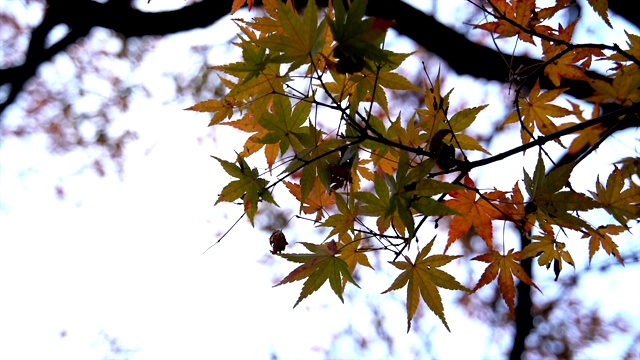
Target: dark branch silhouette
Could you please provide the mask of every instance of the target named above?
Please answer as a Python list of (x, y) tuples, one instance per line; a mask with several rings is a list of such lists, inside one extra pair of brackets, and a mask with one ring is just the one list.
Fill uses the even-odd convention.
[[(25, 62), (20, 65), (0, 70), (0, 86), (10, 84), (9, 94), (0, 105), (0, 115), (20, 94), (28, 80), (35, 76), (40, 65), (86, 36), (94, 26), (113, 30), (125, 38), (149, 36), (161, 36), (210, 26), (229, 14), (232, 0), (201, 1), (178, 10), (152, 13), (141, 11), (132, 7), (130, 2), (112, 0), (103, 4), (87, 0), (72, 0), (66, 1), (50, 0), (42, 23), (34, 29)], [(396, 20), (395, 30), (442, 59), (456, 73), (503, 83), (508, 81), (508, 74), (503, 66), (495, 66), (503, 63), (503, 55), (490, 48), (475, 43), (456, 31), (440, 23), (433, 17), (399, 0), (370, 0), (367, 15)], [(594, 93), (589, 85), (584, 82), (563, 79), (561, 86), (570, 88), (566, 93), (577, 98), (585, 98)], [(640, 16), (628, 2), (612, 2), (609, 8), (637, 26), (640, 24)], [(45, 40), (50, 31), (58, 24), (65, 24), (72, 30), (51, 47), (45, 48)], [(527, 68), (536, 66), (541, 60), (517, 55), (512, 60), (513, 68)], [(544, 77), (540, 82), (543, 89), (556, 87)], [(602, 75), (588, 71), (589, 77), (603, 79)], [(319, 6), (326, 6), (327, 0), (318, 0)], [(296, 6), (303, 7), (307, 1), (297, 1)], [(260, 6), (261, 1), (256, 1), (256, 6)], [(481, 67), (476, 59), (481, 59)]]

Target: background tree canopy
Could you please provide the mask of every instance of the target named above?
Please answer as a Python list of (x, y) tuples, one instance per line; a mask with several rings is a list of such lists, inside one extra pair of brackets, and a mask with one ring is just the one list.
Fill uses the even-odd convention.
[[(269, 170), (293, 151), (289, 172), (314, 164), (322, 155), (318, 149), (340, 155), (338, 161), (319, 162), (311, 175), (303, 173), (285, 187), (302, 203), (312, 197), (316, 211), (303, 211), (319, 221), (336, 202), (338, 211), (323, 221), (336, 241), (305, 243), (307, 254), (280, 254), (286, 259), (304, 264), (281, 280), (280, 284), (308, 278), (317, 282), (304, 288), (296, 305), (328, 279), (341, 300), (345, 282), (357, 283), (362, 274), (352, 271), (357, 263), (380, 269), (388, 259), (401, 271), (419, 263), (437, 268), (459, 257), (431, 251), (434, 241), (420, 240), (417, 253), (403, 259), (408, 242), (415, 238), (413, 218), (417, 213), (443, 218), (441, 225), (462, 229), (463, 200), (491, 203), (510, 199), (514, 208), (487, 207), (473, 210), (493, 214), (491, 218), (510, 217), (523, 234), (516, 247), (525, 251), (513, 254), (491, 244), (492, 233), (476, 222), (448, 238), (445, 249), (457, 244), (460, 256), (489, 264), (483, 276), (471, 276), (463, 282), (439, 280), (436, 285), (450, 289), (477, 290), (498, 276), (499, 286), (481, 295), (458, 295), (451, 301), (497, 334), (510, 334), (513, 343), (504, 347), (511, 357), (532, 356), (572, 357), (607, 337), (637, 329), (618, 317), (606, 317), (584, 305), (577, 288), (583, 273), (608, 270), (617, 265), (609, 262), (559, 275), (563, 263), (574, 266), (574, 260), (550, 231), (528, 235), (535, 222), (583, 228), (577, 211), (586, 210), (593, 197), (566, 195), (573, 190), (568, 180), (575, 164), (591, 154), (609, 136), (637, 126), (638, 80), (617, 84), (610, 71), (638, 72), (638, 37), (619, 35), (615, 44), (597, 34), (611, 18), (614, 29), (638, 35), (640, 15), (629, 2), (611, 2), (608, 13), (585, 2), (549, 2), (529, 11), (502, 1), (423, 5), (422, 9), (403, 1), (370, 0), (363, 9), (367, 18), (394, 20), (384, 24), (415, 44), (417, 61), (399, 68), (405, 78), (383, 78), (380, 71), (396, 54), (359, 47), (367, 42), (380, 46), (379, 34), (369, 36), (362, 16), (357, 16), (353, 27), (364, 26), (361, 37), (349, 41), (349, 19), (326, 24), (317, 34), (331, 33), (341, 50), (314, 48), (296, 55), (276, 47), (276, 38), (251, 38), (250, 31), (272, 34), (254, 23), (240, 21), (246, 38), (241, 44), (246, 67), (224, 65), (219, 59), (220, 45), (235, 35), (192, 46), (189, 66), (166, 74), (163, 82), (140, 77), (164, 36), (214, 26), (219, 20), (228, 22), (233, 1), (180, 2), (175, 10), (153, 12), (154, 2), (25, 1), (5, 3), (0, 10), (3, 47), (0, 74), (0, 130), (3, 137), (25, 138), (45, 133), (53, 153), (88, 152), (91, 166), (101, 175), (108, 171), (109, 159), (121, 173), (125, 146), (137, 137), (135, 131), (116, 122), (120, 115), (127, 112), (136, 95), (197, 103), (192, 110), (215, 112), (212, 124), (240, 114), (236, 109), (256, 113), (257, 108), (242, 108), (241, 101), (254, 105), (258, 100), (238, 91), (230, 99), (227, 92), (265, 74), (272, 64), (291, 64), (291, 70), (320, 62), (335, 73), (332, 80), (324, 80), (311, 70), (306, 74), (325, 95), (339, 96), (350, 76), (369, 71), (376, 83), (344, 107), (328, 98), (308, 100), (310, 93), (272, 90), (269, 95), (286, 94), (297, 102), (292, 103), (283, 96), (275, 96), (256, 122), (268, 132), (250, 145), (265, 145)], [(501, 136), (521, 137), (501, 123), (535, 123), (541, 137), (522, 131), (522, 145), (529, 143), (530, 153), (561, 136), (562, 126), (544, 130), (550, 123), (540, 122), (535, 102), (549, 103), (561, 94), (575, 106), (561, 115), (575, 115), (584, 127), (599, 126), (590, 139), (570, 142), (533, 162), (520, 184), (532, 201), (527, 204), (517, 189), (503, 189), (488, 182), (476, 188), (473, 177), (464, 176), (473, 169), (502, 159), (462, 161), (454, 152), (470, 147), (498, 153), (495, 142)], [(590, 231), (589, 260), (599, 248), (629, 266), (638, 260), (638, 251), (619, 252), (609, 236), (621, 233), (637, 222), (637, 149), (625, 149), (619, 160), (630, 158), (600, 176), (595, 198), (615, 203), (614, 193), (634, 192), (620, 208), (609, 212), (615, 220)], [(262, 203), (280, 201), (264, 191), (270, 184), (243, 158), (215, 157), (234, 181), (220, 191), (219, 202), (241, 201), (252, 222)], [(354, 247), (352, 262), (341, 262), (348, 244), (343, 237), (367, 236), (366, 231), (353, 232), (354, 220), (346, 221), (344, 216), (354, 209), (354, 198), (366, 206), (362, 215), (379, 218), (376, 231), (396, 230), (381, 237), (401, 245), (390, 259), (375, 252), (362, 259)], [(312, 107), (322, 106), (321, 101), (339, 112), (345, 126), (326, 139), (321, 130), (309, 135), (316, 126), (305, 126)], [(538, 35), (537, 18), (545, 6), (558, 12), (550, 26), (561, 26), (555, 35), (562, 37), (576, 20), (601, 12), (598, 25), (579, 22), (575, 36), (560, 40)], [(421, 116), (447, 122), (457, 113), (467, 126), (413, 134), (409, 113), (395, 110), (420, 108), (426, 106)], [(392, 151), (369, 143), (377, 141), (396, 150), (390, 164), (376, 162), (370, 178), (351, 161), (357, 148), (373, 153)], [(559, 290), (553, 295), (533, 295), (530, 288), (537, 282), (531, 259), (546, 267), (553, 266)], [(495, 89), (493, 94), (482, 94), (484, 102), (458, 88), (453, 91), (460, 103), (449, 103), (450, 82), (466, 76)], [(377, 324), (375, 337), (392, 351), (395, 337), (382, 324), (386, 316), (382, 308), (370, 302), (371, 320)], [(487, 102), (500, 108), (462, 146), (463, 134)], [(561, 69), (563, 54), (540, 51), (542, 40), (559, 47), (558, 51), (591, 49), (588, 55), (578, 54)], [(364, 351), (372, 351), (372, 340), (363, 338), (354, 328), (339, 330)], [(284, 251), (282, 225), (271, 224), (273, 253)], [(604, 58), (595, 51), (605, 51), (617, 68), (590, 68), (591, 57)], [(298, 18), (282, 8), (269, 14), (277, 23)], [(408, 320), (433, 316), (418, 308), (407, 305)], [(220, 82), (210, 68), (236, 76), (238, 83)], [(299, 26), (310, 23), (305, 1), (295, 1), (295, 9), (305, 16)], [(374, 91), (377, 81), (384, 89), (398, 89), (382, 101)], [(426, 303), (449, 329), (438, 301), (431, 303), (424, 297)], [(360, 176), (371, 185), (355, 195), (353, 181)], [(407, 285), (401, 274), (397, 280), (382, 290), (397, 290)], [(527, 103), (509, 120), (516, 97)], [(574, 204), (542, 214), (545, 204)], [(638, 355), (637, 345), (632, 344), (616, 354)], [(313, 277), (329, 268), (338, 269), (339, 276)], [(505, 282), (513, 281), (510, 271), (516, 279), (517, 292), (505, 291)], [(245, 19), (263, 16), (261, 1)], [(563, 112), (550, 104), (545, 110), (553, 118)], [(279, 134), (281, 116), (287, 117), (285, 131)], [(272, 50), (267, 54), (258, 52), (255, 43)], [(528, 38), (536, 38), (537, 48), (524, 44)], [(547, 70), (557, 65), (556, 74), (540, 70), (542, 63)], [(444, 201), (443, 207), (433, 211), (435, 200)], [(377, 112), (364, 112), (374, 100)], [(490, 32), (512, 40), (494, 40)], [(567, 43), (596, 45), (571, 48)], [(435, 180), (420, 182), (431, 172)], [(469, 24), (490, 24), (475, 30)], [(427, 345), (415, 354), (429, 354)], [(324, 185), (306, 181), (319, 177)], [(327, 2), (317, 1), (318, 8), (327, 8)], [(513, 144), (514, 154), (525, 149)], [(345, 292), (346, 301), (358, 295)], [(525, 22), (507, 21), (510, 15)], [(270, 209), (272, 217), (285, 214)], [(468, 273), (479, 270), (468, 264)], [(479, 249), (485, 243), (492, 252)], [(316, 144), (319, 136), (325, 147)]]

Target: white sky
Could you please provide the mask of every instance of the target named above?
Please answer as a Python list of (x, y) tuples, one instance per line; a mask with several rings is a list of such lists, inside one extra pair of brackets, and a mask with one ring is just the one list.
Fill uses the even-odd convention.
[[(389, 285), (365, 278), (373, 272), (365, 270), (357, 303), (342, 305), (332, 292), (325, 287), (302, 302), (296, 310), (291, 308), (298, 296), (301, 283), (271, 288), (277, 279), (296, 266), (277, 257), (270, 266), (263, 264), (268, 258), (268, 234), (252, 229), (244, 219), (223, 241), (203, 256), (202, 252), (240, 216), (240, 209), (232, 205), (213, 206), (218, 193), (229, 178), (209, 154), (232, 160), (235, 146), (219, 139), (233, 139), (229, 128), (216, 131), (217, 142), (195, 140), (210, 135), (207, 116), (183, 111), (188, 104), (166, 102), (162, 95), (155, 98), (136, 100), (131, 110), (117, 122), (138, 131), (141, 137), (127, 148), (123, 181), (113, 174), (100, 179), (87, 172), (77, 174), (78, 166), (87, 160), (81, 153), (51, 157), (42, 138), (4, 140), (0, 149), (0, 332), (0, 359), (101, 359), (107, 352), (99, 333), (104, 332), (118, 339), (123, 347), (136, 350), (132, 359), (266, 358), (273, 351), (284, 359), (321, 359), (325, 350), (337, 346), (331, 334), (353, 322), (369, 332), (363, 301), (382, 301), (378, 294)], [(626, 312), (630, 319), (640, 319), (639, 265), (633, 264), (606, 277), (589, 277), (591, 292), (587, 289), (584, 297), (602, 305), (604, 313), (612, 309)], [(453, 333), (448, 335), (428, 309), (425, 320), (436, 329), (433, 342), (450, 345), (436, 351), (447, 358), (477, 357), (488, 341), (481, 326), (465, 319), (450, 303), (444, 310)], [(389, 301), (387, 325), (397, 337), (396, 358), (410, 358), (409, 348), (421, 342), (413, 334), (405, 335), (406, 315), (404, 308)], [(502, 175), (498, 188), (509, 189), (521, 174), (523, 159), (519, 155), (476, 174), (484, 186), (493, 186), (496, 180), (487, 174), (513, 169), (512, 177)], [(168, 66), (183, 59), (178, 54), (189, 46), (189, 36), (183, 34), (164, 41), (154, 56)], [(293, 241), (321, 241), (321, 237), (306, 237), (314, 229), (303, 222), (286, 234)], [(586, 244), (570, 247), (578, 269), (586, 267)], [(627, 132), (627, 136), (617, 135), (613, 141), (627, 149), (632, 148), (638, 132)], [(594, 167), (584, 166), (573, 177), (586, 180), (590, 187), (595, 180)], [(596, 154), (602, 163), (610, 163), (616, 152), (604, 148)], [(63, 202), (55, 198), (54, 186), (62, 183), (67, 196)], [(339, 356), (354, 357), (353, 348), (334, 349)], [(543, 290), (554, 291), (547, 279), (536, 280)], [(631, 236), (619, 243), (622, 251), (637, 247), (630, 246)], [(214, 38), (215, 29), (199, 32), (200, 37)], [(504, 149), (518, 137), (501, 139), (500, 147)], [(149, 65), (150, 76), (161, 70)], [(530, 161), (536, 154), (531, 150), (524, 161)], [(404, 292), (397, 292), (390, 296), (404, 298)], [(606, 259), (600, 252), (593, 261)], [(466, 346), (455, 346), (463, 338)], [(218, 34), (214, 41), (225, 42)]]

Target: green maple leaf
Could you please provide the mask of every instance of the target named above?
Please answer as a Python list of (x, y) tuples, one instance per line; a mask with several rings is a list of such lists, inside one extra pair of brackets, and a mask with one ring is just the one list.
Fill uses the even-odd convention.
[(445, 96), (441, 95), (440, 73), (439, 71), (432, 89), (426, 86), (425, 108), (417, 110), (417, 114), (420, 118), (418, 123), (418, 127), (427, 133), (427, 142), (430, 148), (434, 147), (433, 141), (436, 134), (442, 131), (447, 131), (449, 134), (442, 138), (442, 143), (464, 150), (468, 150), (481, 151), (489, 155), (490, 154), (477, 140), (470, 136), (462, 133), (465, 130), (475, 121), (478, 114), (488, 106), (487, 104), (476, 107), (460, 110), (447, 121), (447, 114), (449, 107), (449, 98), (453, 90), (452, 88)]
[(300, 136), (304, 136), (307, 130), (301, 127), (306, 121), (311, 110), (311, 101), (300, 101), (292, 111), (290, 99), (284, 96), (276, 96), (273, 102), (273, 112), (267, 112), (263, 113), (258, 123), (269, 132), (259, 141), (266, 144), (279, 144), (282, 155), (292, 146), (297, 152), (303, 150), (304, 148), (299, 139)]
[(532, 179), (525, 170), (524, 175), (525, 188), (532, 200), (536, 206), (536, 215), (540, 223), (546, 222), (551, 224), (555, 224), (577, 230), (591, 228), (584, 220), (569, 213), (576, 211), (586, 211), (600, 206), (597, 202), (583, 194), (572, 190), (560, 191), (563, 188), (568, 185), (569, 178), (576, 163), (572, 163), (555, 168), (547, 175), (545, 168), (541, 152)]
[(327, 238), (337, 234), (340, 236), (347, 233), (353, 229), (355, 221), (359, 213), (359, 203), (355, 203), (354, 197), (349, 197), (349, 203), (346, 202), (342, 195), (336, 192), (335, 197), (336, 203), (339, 213), (330, 216), (319, 226), (332, 228)]
[[(401, 75), (390, 71), (392, 67), (386, 66), (377, 71), (373, 71), (365, 70), (360, 73), (349, 76), (349, 82), (353, 84), (353, 91), (349, 97), (351, 114), (355, 113), (360, 103), (364, 101), (367, 102), (372, 101), (371, 98), (382, 108), (385, 114), (389, 115), (388, 102), (385, 89), (404, 90), (422, 92), (423, 90), (415, 86), (407, 79)], [(343, 77), (347, 77), (344, 75), (333, 74), (334, 78)], [(407, 56), (410, 54), (402, 54)]]
[(266, 48), (257, 46), (253, 43), (242, 38), (240, 44), (242, 52), (243, 61), (220, 66), (215, 66), (214, 69), (221, 71), (242, 79), (242, 82), (246, 82), (257, 76), (264, 71), (267, 65), (270, 61), (270, 55), (266, 53)]
[[(413, 237), (415, 229), (412, 209), (425, 216), (460, 214), (430, 197), (435, 195), (448, 192), (460, 188), (455, 185), (425, 178), (434, 165), (434, 160), (425, 161), (410, 168), (410, 163), (407, 153), (403, 151), (400, 155), (395, 178), (387, 174), (384, 175), (384, 181), (381, 176), (374, 179), (374, 186), (377, 196), (367, 192), (356, 192), (356, 198), (363, 203), (363, 213), (370, 216), (378, 216), (378, 227), (381, 232), (389, 227), (389, 222), (392, 218), (395, 226), (408, 229), (409, 238)], [(395, 221), (400, 220), (400, 225)]]
[(307, 127), (307, 133), (304, 135), (296, 133), (296, 138), (299, 139), (304, 149), (298, 152), (296, 157), (282, 173), (290, 173), (302, 168), (300, 181), (301, 191), (301, 201), (304, 201), (313, 187), (316, 179), (318, 177), (327, 190), (330, 191), (330, 179), (329, 164), (337, 164), (340, 160), (339, 153), (334, 150), (345, 143), (345, 139), (328, 139), (324, 137), (325, 133), (309, 123)]
[(413, 263), (406, 255), (404, 261), (389, 262), (394, 266), (403, 271), (383, 294), (391, 291), (400, 289), (407, 285), (407, 313), (408, 327), (407, 331), (409, 331), (411, 326), (411, 321), (417, 309), (421, 297), (427, 305), (440, 319), (449, 332), (450, 330), (445, 318), (442, 300), (437, 287), (453, 290), (471, 291), (459, 283), (454, 277), (438, 268), (462, 256), (440, 255), (440, 254), (427, 257), (433, 245), (435, 237), (420, 252)]
[(266, 188), (268, 181), (259, 177), (258, 170), (255, 168), (251, 169), (243, 158), (238, 156), (237, 161), (239, 165), (223, 160), (214, 156), (211, 156), (217, 160), (228, 174), (239, 179), (230, 182), (222, 190), (215, 204), (222, 202), (232, 202), (242, 197), (245, 211), (253, 225), (254, 217), (257, 211), (257, 205), (261, 199), (278, 206), (271, 194)]
[[(335, 19), (326, 18), (327, 22), (332, 33), (334, 40), (338, 43), (346, 57), (357, 58), (363, 58), (378, 63), (391, 63), (394, 53), (379, 48), (384, 38), (385, 32), (376, 28), (373, 18), (365, 18), (365, 13), (367, 5), (367, 0), (354, 0), (346, 11), (343, 3), (337, 1), (333, 3), (335, 12)], [(369, 71), (374, 69), (367, 62), (365, 66), (369, 67)]]
[(333, 240), (325, 244), (319, 245), (309, 243), (301, 242), (312, 254), (277, 254), (291, 262), (303, 263), (274, 286), (277, 286), (299, 280), (306, 279), (299, 297), (294, 306), (294, 308), (305, 298), (317, 290), (328, 280), (332, 289), (342, 302), (345, 302), (342, 296), (343, 290), (343, 278), (359, 287), (351, 275), (347, 262), (338, 256), (340, 252), (335, 241)]
[(304, 64), (311, 62), (313, 57), (322, 49), (324, 43), (326, 27), (326, 22), (323, 21), (318, 24), (317, 16), (318, 10), (314, 1), (309, 2), (302, 19), (293, 8), (280, 1), (277, 4), (277, 11), (275, 20), (281, 25), (282, 31), (278, 31), (268, 35), (255, 41), (262, 48), (268, 48), (271, 52), (275, 54), (269, 61), (281, 63), (291, 63), (288, 72), (295, 70)]
[(356, 199), (361, 203), (361, 211), (363, 215), (377, 217), (377, 224), (379, 233), (382, 234), (390, 227), (391, 221), (399, 220), (398, 218), (387, 214), (387, 209), (390, 209), (389, 201), (390, 197), (389, 188), (383, 177), (377, 176), (374, 179), (374, 184), (375, 194), (368, 191), (360, 191), (355, 194)]
[(449, 125), (455, 136), (448, 134), (443, 140), (443, 142), (447, 143), (457, 148), (464, 150), (470, 150), (481, 151), (489, 155), (491, 155), (476, 139), (468, 135), (460, 133), (469, 127), (476, 119), (478, 113), (487, 107), (489, 105), (483, 105), (481, 106), (475, 107), (462, 110), (452, 116)]

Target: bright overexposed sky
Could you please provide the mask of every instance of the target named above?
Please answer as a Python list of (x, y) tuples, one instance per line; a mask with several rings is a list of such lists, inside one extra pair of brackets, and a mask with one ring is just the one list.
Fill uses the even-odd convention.
[[(364, 334), (375, 334), (368, 317), (366, 303), (385, 304), (386, 325), (396, 337), (395, 353), (389, 355), (381, 344), (380, 357), (411, 358), (411, 348), (423, 343), (413, 334), (406, 334), (406, 311), (401, 303), (381, 299), (381, 293), (398, 273), (384, 263), (390, 275), (376, 275), (370, 270), (362, 270), (361, 289), (347, 288), (355, 302), (342, 305), (329, 288), (323, 287), (292, 310), (302, 283), (271, 287), (296, 266), (269, 254), (268, 234), (252, 228), (245, 218), (223, 240), (205, 254), (201, 253), (241, 216), (241, 207), (230, 204), (213, 205), (220, 190), (230, 179), (210, 154), (232, 161), (242, 140), (231, 128), (208, 129), (208, 116), (182, 110), (193, 103), (171, 101), (170, 83), (160, 75), (166, 69), (189, 66), (188, 47), (208, 41), (221, 44), (220, 64), (233, 56), (224, 42), (234, 37), (235, 27), (218, 24), (214, 28), (172, 36), (160, 42), (136, 76), (147, 79), (156, 89), (155, 97), (135, 99), (130, 110), (116, 121), (115, 126), (133, 128), (141, 137), (128, 146), (122, 179), (113, 171), (101, 178), (88, 171), (78, 171), (88, 157), (80, 152), (57, 157), (48, 153), (46, 139), (39, 137), (25, 139), (5, 138), (0, 145), (0, 359), (104, 359), (110, 351), (101, 333), (116, 338), (132, 359), (166, 359), (267, 358), (273, 353), (284, 359), (322, 359), (327, 350), (342, 358), (357, 358), (356, 350), (334, 339), (332, 334), (353, 324)], [(433, 327), (434, 344), (449, 344), (434, 352), (445, 358), (495, 357), (503, 349), (487, 349), (488, 334), (481, 324), (469, 321), (450, 303), (444, 307), (452, 333), (448, 334), (427, 307), (423, 323)], [(613, 315), (612, 309), (626, 313), (630, 319), (640, 319), (640, 291), (636, 280), (640, 277), (639, 264), (629, 264), (624, 270), (587, 278), (591, 285), (582, 287), (588, 303), (601, 306), (606, 314)], [(529, 151), (524, 158), (518, 155), (473, 173), (479, 186), (509, 189), (522, 174), (523, 163), (531, 175), (537, 152)], [(597, 165), (578, 167), (571, 180), (578, 191), (595, 182), (594, 168), (604, 179), (619, 151), (605, 146), (594, 155)], [(290, 243), (301, 241), (320, 242), (326, 233), (305, 221), (296, 221), (286, 233)], [(638, 130), (631, 130), (607, 140), (626, 152), (637, 153)], [(584, 245), (570, 248), (578, 270), (587, 267), (586, 239)], [(465, 79), (452, 81), (447, 86), (462, 86), (452, 94), (452, 104), (468, 96)], [(554, 292), (550, 273), (536, 269), (538, 286)], [(519, 135), (494, 140), (495, 153), (519, 142)], [(639, 248), (632, 235), (625, 234), (619, 242), (621, 252)], [(410, 51), (411, 43), (389, 41), (402, 51)], [(287, 204), (292, 215), (297, 211), (292, 202), (276, 198), (284, 208)], [(54, 190), (57, 185), (63, 186), (66, 195), (61, 201)], [(384, 296), (403, 300), (405, 290)], [(601, 251), (594, 259), (594, 263), (607, 260)], [(442, 251), (444, 243), (440, 242), (433, 251)], [(442, 293), (446, 300), (452, 297), (446, 290)], [(501, 107), (486, 112), (501, 113)], [(155, 0), (149, 6), (161, 6)], [(458, 346), (462, 338), (466, 346)]]

